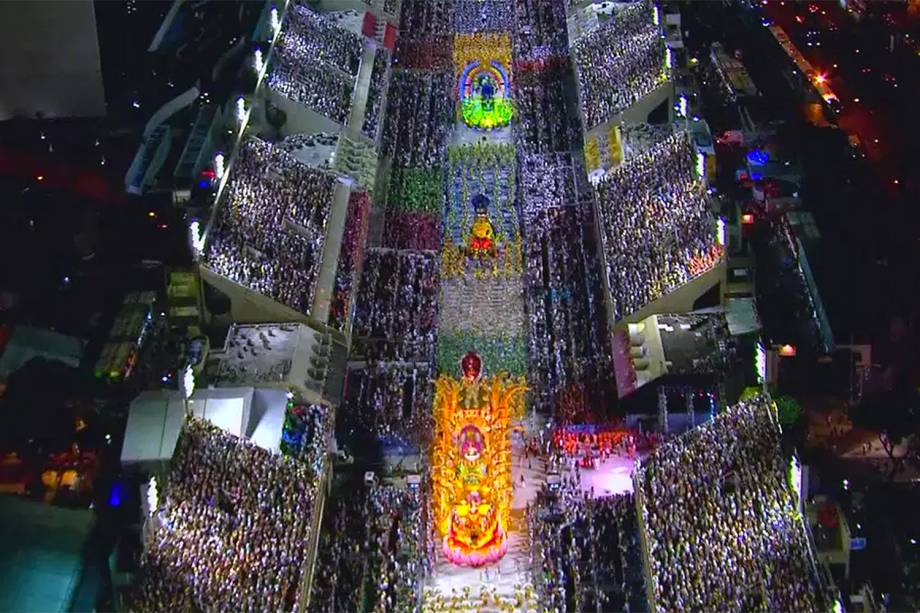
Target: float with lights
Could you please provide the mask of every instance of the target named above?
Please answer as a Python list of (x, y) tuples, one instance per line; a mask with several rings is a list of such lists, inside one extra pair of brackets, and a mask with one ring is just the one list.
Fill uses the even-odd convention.
[(509, 125), (513, 115), (513, 106), (511, 100), (511, 81), (509, 70), (511, 55), (511, 46), (510, 37), (506, 34), (484, 34), (457, 35), (454, 41), (454, 62), (458, 73), (459, 111), (460, 117), (467, 126), (476, 129), (491, 130)]
[(461, 361), (462, 378), (441, 375), (436, 381), (434, 409), (435, 431), (432, 452), (432, 505), (437, 526), (442, 536), (442, 552), (449, 561), (459, 565), (476, 567), (498, 561), (507, 551), (512, 492), (511, 475), (511, 423), (514, 415), (522, 410), (525, 384), (503, 373), (488, 377), (482, 377), (482, 359), (470, 351)]

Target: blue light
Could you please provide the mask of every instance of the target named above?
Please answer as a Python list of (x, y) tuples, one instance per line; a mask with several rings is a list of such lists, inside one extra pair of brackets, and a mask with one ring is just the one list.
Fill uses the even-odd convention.
[(748, 153), (747, 156), (748, 161), (753, 164), (762, 165), (766, 164), (769, 160), (769, 154), (767, 151), (757, 148), (755, 148)]
[(108, 501), (111, 507), (119, 507), (122, 501), (122, 497), (123, 489), (121, 483), (116, 481), (112, 486), (109, 497)]
[(752, 172), (751, 175), (751, 180), (756, 181), (757, 181), (761, 180), (763, 176), (762, 173)]
[(207, 189), (210, 185), (210, 181), (208, 180), (203, 180), (199, 181), (199, 187), (203, 189)]

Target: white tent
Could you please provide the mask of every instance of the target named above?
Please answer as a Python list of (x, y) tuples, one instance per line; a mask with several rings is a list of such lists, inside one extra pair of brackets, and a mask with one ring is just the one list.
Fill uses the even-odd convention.
[[(275, 389), (254, 389), (250, 387), (196, 389), (187, 407), (193, 415), (209, 421), (224, 430), (237, 436), (245, 436), (261, 447), (277, 452), (279, 448), (287, 399), (284, 391)], [(185, 417), (185, 404), (180, 392), (163, 390), (144, 392), (131, 402), (121, 457), (123, 464), (161, 463), (167, 461), (172, 457)]]

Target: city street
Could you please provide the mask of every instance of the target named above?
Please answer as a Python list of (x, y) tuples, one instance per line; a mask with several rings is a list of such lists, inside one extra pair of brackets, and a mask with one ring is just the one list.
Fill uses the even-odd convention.
[(916, 150), (916, 118), (908, 113), (912, 91), (916, 93), (920, 87), (920, 59), (896, 45), (894, 53), (888, 50), (892, 40), (879, 28), (857, 20), (843, 10), (837, 2), (824, 1), (811, 3), (771, 0), (763, 3), (765, 18), (782, 28), (817, 72), (822, 75), (843, 105), (837, 124), (848, 133), (858, 135), (868, 157), (886, 187), (894, 194), (905, 188), (905, 180), (913, 179), (908, 161)]

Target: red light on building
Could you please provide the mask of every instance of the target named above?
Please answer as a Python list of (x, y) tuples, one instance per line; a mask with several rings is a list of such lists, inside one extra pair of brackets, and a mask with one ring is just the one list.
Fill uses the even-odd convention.
[(778, 352), (781, 357), (795, 357), (797, 353), (796, 347), (794, 345), (787, 344), (780, 346)]
[(747, 213), (742, 215), (741, 220), (742, 220), (742, 224), (749, 225), (754, 223), (754, 215), (750, 213)]

